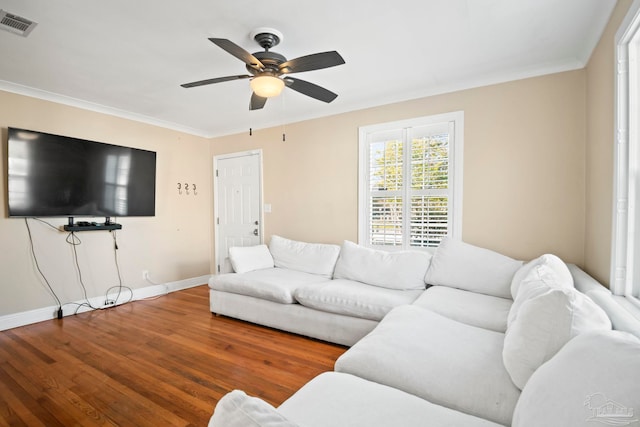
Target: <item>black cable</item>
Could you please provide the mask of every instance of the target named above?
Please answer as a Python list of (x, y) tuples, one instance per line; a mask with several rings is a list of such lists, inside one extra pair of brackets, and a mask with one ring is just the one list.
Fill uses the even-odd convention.
[(84, 298), (88, 306), (93, 309), (100, 309), (97, 307), (93, 307), (88, 297), (86, 287), (83, 280), (81, 270), (78, 259), (77, 251), (76, 246), (80, 245), (82, 242), (75, 234), (72, 230), (67, 236), (66, 241), (72, 246), (73, 250), (75, 264), (78, 274), (80, 284), (83, 291)]
[(39, 218), (32, 217), (31, 219), (38, 221), (52, 228), (57, 231), (60, 231), (58, 227), (55, 226), (50, 223)]
[[(119, 249), (117, 241), (117, 234), (116, 230), (111, 230), (113, 240), (114, 244), (114, 260), (116, 268), (118, 278), (119, 286), (113, 286), (107, 290), (107, 294), (112, 289), (118, 287), (118, 293), (113, 303), (116, 304), (121, 295), (123, 288), (125, 288), (130, 292), (130, 296), (128, 300), (123, 303), (131, 302), (133, 299), (133, 290), (129, 287), (123, 285), (123, 282), (120, 269), (117, 250)], [(117, 223), (117, 218), (115, 220)]]
[[(64, 305), (77, 305), (74, 315), (83, 307), (87, 307), (94, 310), (98, 310), (110, 307), (94, 307), (89, 300), (86, 287), (83, 279), (78, 257), (76, 246), (82, 244), (81, 240), (73, 231), (67, 235), (66, 242), (72, 246), (75, 266), (77, 271), (79, 280), (83, 293), (86, 302), (80, 303), (65, 303)], [(30, 248), (35, 265), (41, 277), (42, 277), (59, 307), (58, 312), (58, 318), (62, 318), (62, 309), (63, 305), (58, 297), (50, 283), (40, 268), (35, 251), (31, 230), (28, 222), (28, 218), (24, 218), (29, 238)], [(130, 295), (129, 299), (122, 304), (130, 303), (133, 299), (133, 290), (129, 287), (123, 285), (122, 277), (117, 254), (118, 246), (116, 233), (113, 229), (114, 251), (114, 259), (116, 267), (119, 285), (108, 288), (106, 292), (106, 298), (108, 301), (108, 294), (111, 289), (118, 288), (118, 293), (113, 303), (116, 304), (122, 293), (123, 289), (129, 290)], [(59, 232), (59, 228), (46, 221), (33, 217), (31, 219), (38, 221), (48, 226)]]
[[(117, 252), (118, 248), (117, 241), (116, 230), (112, 230), (112, 236), (114, 244), (114, 258), (118, 279), (119, 284), (118, 289), (118, 293), (114, 301), (114, 305), (120, 297), (123, 286), (121, 274), (118, 259)], [(132, 298), (132, 292), (131, 297), (128, 303)], [(109, 288), (112, 289), (116, 286)], [(108, 289), (107, 292), (108, 295)]]
[(50, 291), (52, 295), (56, 301), (59, 308), (58, 312), (58, 316), (60, 319), (62, 312), (62, 305), (61, 301), (58, 297), (50, 283), (42, 271), (39, 265), (35, 251), (34, 246), (32, 234), (30, 228), (28, 221), (28, 218), (24, 218), (28, 234), (30, 244), (30, 248), (35, 265), (38, 272), (45, 282)]
[(122, 277), (117, 254), (118, 246), (116, 232), (115, 230), (111, 230), (114, 243), (114, 258), (118, 279), (118, 285), (108, 288), (105, 293), (105, 301), (112, 301), (109, 297), (109, 293), (113, 288), (118, 288), (118, 292), (112, 304), (110, 304), (106, 307), (93, 307), (88, 298), (86, 288), (83, 281), (78, 259), (77, 251), (75, 246), (79, 245), (82, 243), (78, 236), (74, 232), (70, 232), (67, 238), (67, 243), (71, 244), (73, 248), (75, 264), (79, 275), (79, 279), (85, 296), (86, 303), (80, 304), (76, 311), (80, 309), (81, 306), (87, 306), (95, 310), (98, 309), (110, 308), (111, 306), (116, 305), (122, 293), (123, 288), (129, 291), (130, 295), (129, 299), (122, 304), (125, 304), (133, 300), (133, 290), (129, 287), (123, 285)]
[(117, 285), (111, 287), (107, 289), (106, 293), (107, 297), (109, 292), (110, 291), (115, 288), (118, 288), (118, 294), (114, 300), (113, 304), (115, 305), (120, 296), (123, 289), (129, 290), (130, 296), (128, 300), (123, 302), (122, 304), (130, 303), (133, 299), (133, 291), (130, 287), (122, 285)]
[(78, 314), (78, 312), (80, 309), (80, 308), (85, 306), (91, 309), (92, 309), (96, 310), (90, 305), (86, 303), (70, 303), (68, 304), (73, 304), (77, 305), (75, 312), (74, 310), (74, 315)]

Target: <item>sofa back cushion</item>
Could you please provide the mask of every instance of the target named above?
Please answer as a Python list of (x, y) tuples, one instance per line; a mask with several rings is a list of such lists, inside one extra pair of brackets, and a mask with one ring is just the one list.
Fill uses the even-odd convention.
[(269, 249), (274, 261), (275, 267), (284, 268), (320, 275), (327, 278), (332, 277), (336, 262), (340, 252), (340, 246), (331, 244), (311, 243), (296, 241), (273, 235), (269, 244)]
[(512, 279), (517, 270), (522, 266), (522, 262), (503, 255), (493, 251), (468, 244), (461, 241), (446, 237), (441, 242), (434, 254), (425, 278), (426, 283), (432, 285), (441, 285), (504, 298), (511, 298), (510, 288)]
[(252, 271), (270, 268), (274, 268), (274, 261), (268, 248), (266, 245), (256, 245), (258, 246), (238, 247), (233, 247), (229, 248), (229, 259), (235, 273), (244, 273)]
[(553, 275), (539, 274), (548, 272), (546, 268), (532, 269), (523, 281), (514, 304), (518, 303), (519, 307), (513, 320), (508, 324), (503, 347), (503, 362), (514, 384), (522, 390), (531, 375), (544, 363), (550, 359), (571, 339), (585, 332), (611, 329), (611, 323), (605, 312), (587, 296), (572, 288), (564, 287), (552, 282)]
[(402, 290), (410, 290), (425, 289), (424, 279), (431, 257), (430, 253), (415, 251), (407, 251), (391, 252), (367, 248), (345, 240), (333, 274), (336, 279), (346, 279), (386, 288)]
[(617, 425), (637, 425), (640, 407), (640, 340), (628, 333), (617, 331), (586, 333), (570, 341), (552, 359), (537, 370), (522, 391), (514, 412), (512, 427), (561, 426), (565, 427)]

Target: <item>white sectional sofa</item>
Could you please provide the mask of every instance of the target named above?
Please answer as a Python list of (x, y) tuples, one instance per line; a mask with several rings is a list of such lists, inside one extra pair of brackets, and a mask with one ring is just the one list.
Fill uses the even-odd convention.
[[(273, 236), (269, 247), (246, 249), (231, 254), (233, 267), (242, 273), (214, 276), (210, 282), (212, 312), (230, 315), (311, 336), (352, 346), (335, 363), (335, 372), (324, 373), (310, 381), (277, 409), (236, 389), (219, 401), (209, 427), (262, 426), (527, 426), (640, 425), (640, 323), (617, 306), (609, 292), (576, 266), (569, 266), (553, 255), (546, 254), (525, 264), (497, 253), (446, 238), (432, 256), (420, 253), (386, 253), (369, 250), (346, 241), (342, 248), (331, 245), (310, 245)], [(304, 264), (313, 251), (326, 255), (322, 271), (306, 271), (308, 282), (295, 284), (294, 274), (285, 273), (291, 266)], [(258, 315), (242, 314), (242, 304), (247, 301), (262, 312)], [(283, 318), (292, 319), (304, 315), (303, 327), (282, 322)], [(282, 287), (287, 289), (277, 301), (266, 298)], [(266, 277), (287, 277), (281, 281), (258, 282)], [(336, 264), (330, 275), (329, 251)], [(229, 297), (223, 305), (214, 299)], [(271, 313), (280, 320), (267, 320)], [(312, 326), (320, 318), (318, 331)], [(253, 269), (261, 257), (260, 269)]]
[(424, 278), (430, 262), (431, 254), (407, 251), (391, 253), (367, 249), (346, 241), (343, 246), (298, 242), (273, 235), (268, 247), (264, 245), (247, 248), (230, 248), (230, 260), (235, 272), (212, 276), (209, 282), (211, 312), (236, 318), (344, 345), (352, 345), (372, 330), (392, 308), (405, 304), (410, 304), (425, 291)]

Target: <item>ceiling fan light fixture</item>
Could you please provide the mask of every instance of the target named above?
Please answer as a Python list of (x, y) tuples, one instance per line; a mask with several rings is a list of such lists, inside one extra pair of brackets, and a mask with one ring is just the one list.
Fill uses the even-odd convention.
[(285, 83), (282, 79), (271, 75), (261, 75), (253, 78), (250, 82), (251, 88), (256, 95), (264, 98), (268, 98), (278, 96), (282, 91), (284, 89)]

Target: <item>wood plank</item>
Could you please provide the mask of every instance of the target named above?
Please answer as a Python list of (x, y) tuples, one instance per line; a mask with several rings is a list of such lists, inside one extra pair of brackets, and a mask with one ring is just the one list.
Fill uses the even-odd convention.
[(209, 312), (208, 287), (204, 285), (154, 299), (138, 301), (109, 309), (89, 312), (0, 332), (0, 426), (112, 426), (125, 425), (148, 426), (166, 425), (179, 426), (205, 426), (216, 403), (225, 393), (240, 388), (251, 395), (258, 396), (277, 406), (313, 377), (332, 368), (335, 361), (346, 349), (339, 346), (224, 317), (214, 316)]

